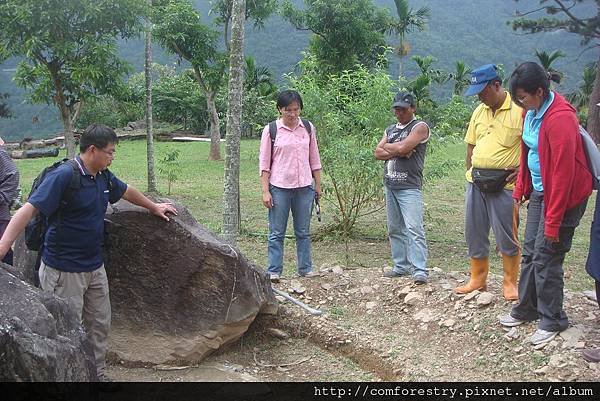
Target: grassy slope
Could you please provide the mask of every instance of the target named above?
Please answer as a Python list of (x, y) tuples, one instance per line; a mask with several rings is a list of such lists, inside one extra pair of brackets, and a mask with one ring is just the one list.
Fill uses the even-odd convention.
[[(438, 267), (446, 271), (467, 269), (467, 261), (463, 227), (464, 211), (463, 195), (464, 191), (463, 171), (459, 168), (448, 172), (447, 177), (425, 184), (425, 222), (430, 255), (429, 267)], [(172, 196), (186, 205), (199, 222), (214, 231), (219, 232), (222, 222), (223, 162), (211, 162), (207, 160), (209, 143), (176, 143), (156, 142), (157, 161), (170, 149), (180, 149), (181, 177), (173, 184)], [(313, 243), (313, 262), (317, 268), (326, 265), (340, 264), (350, 267), (380, 269), (389, 265), (390, 261), (385, 222), (385, 209), (360, 220), (357, 236), (346, 244), (338, 239), (327, 236)], [(266, 211), (260, 201), (260, 187), (257, 169), (258, 140), (244, 140), (241, 145), (241, 170), (240, 174), (242, 229), (244, 233), (238, 245), (246, 255), (257, 264), (264, 266), (266, 262), (266, 242), (267, 224)], [(565, 260), (566, 284), (569, 288), (578, 290), (591, 288), (592, 281), (585, 272), (584, 268), (589, 242), (589, 229), (593, 212), (593, 196), (584, 219), (576, 232), (572, 249)], [(146, 188), (146, 158), (145, 141), (121, 142), (118, 147), (117, 156), (111, 170), (126, 182), (142, 190)], [(28, 194), (33, 179), (42, 168), (51, 163), (50, 159), (17, 160), (24, 194)], [(295, 242), (291, 239), (286, 241), (285, 260), (286, 274), (293, 274), (295, 267)], [(464, 143), (455, 143), (447, 146), (443, 151), (445, 157), (459, 161), (464, 159)], [(323, 224), (313, 219), (313, 232), (333, 220), (332, 205), (324, 198), (323, 207)], [(501, 260), (496, 256), (492, 256), (492, 270), (501, 275)], [(159, 189), (163, 194), (167, 191), (167, 182), (160, 177)], [(524, 209), (521, 213), (521, 239), (524, 226), (525, 213)], [(291, 222), (288, 227), (288, 234), (292, 234)], [(436, 158), (429, 156), (430, 163)]]

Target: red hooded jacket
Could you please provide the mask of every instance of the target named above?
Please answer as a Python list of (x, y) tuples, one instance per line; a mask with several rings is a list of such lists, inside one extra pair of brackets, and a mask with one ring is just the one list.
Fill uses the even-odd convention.
[[(566, 210), (573, 208), (588, 198), (592, 192), (592, 178), (588, 168), (587, 160), (579, 132), (579, 126), (575, 109), (559, 94), (554, 91), (554, 100), (544, 115), (539, 131), (538, 146), (541, 176), (544, 193), (544, 209), (545, 227), (544, 232), (546, 236), (558, 237), (560, 227)], [(513, 198), (519, 200), (528, 199), (533, 189), (532, 180), (527, 161), (529, 150), (528, 146), (522, 141), (520, 166), (516, 184), (513, 193)]]

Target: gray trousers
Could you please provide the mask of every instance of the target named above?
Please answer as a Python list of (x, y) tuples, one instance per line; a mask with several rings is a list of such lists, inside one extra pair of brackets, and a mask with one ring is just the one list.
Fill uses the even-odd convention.
[(498, 192), (486, 193), (480, 191), (478, 187), (471, 183), (467, 183), (465, 199), (465, 238), (468, 245), (468, 257), (479, 259), (489, 256), (489, 232), (491, 227), (499, 250), (503, 255), (514, 256), (519, 252), (519, 243), (517, 237), (518, 224), (519, 220), (518, 210), (515, 206), (511, 190), (503, 190)]
[(64, 272), (45, 265), (42, 260), (39, 272), (40, 284), (42, 289), (67, 300), (82, 322), (88, 339), (92, 345), (96, 364), (97, 374), (102, 373), (106, 367), (105, 359), (108, 346), (108, 336), (111, 320), (111, 309), (107, 276), (104, 265), (91, 272), (74, 273)]
[(587, 200), (575, 207), (566, 211), (559, 229), (559, 240), (556, 244), (549, 242), (544, 235), (544, 206), (543, 193), (533, 191), (529, 201), (523, 248), (522, 262), (519, 283), (519, 303), (512, 308), (511, 315), (516, 319), (528, 321), (540, 319), (538, 327), (543, 330), (550, 331), (562, 331), (568, 329), (568, 320), (563, 307), (563, 264), (566, 253), (570, 250), (575, 229), (578, 225), (586, 209)]

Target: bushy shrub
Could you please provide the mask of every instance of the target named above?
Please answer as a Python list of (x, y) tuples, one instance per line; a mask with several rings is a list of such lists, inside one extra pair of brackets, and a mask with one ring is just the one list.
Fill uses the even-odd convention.
[(302, 73), (299, 77), (290, 77), (292, 86), (302, 94), (304, 106), (303, 116), (311, 120), (316, 128), (322, 163), (327, 179), (323, 184), (324, 196), (335, 205), (336, 213), (334, 228), (345, 236), (350, 234), (354, 225), (359, 217), (373, 212), (373, 202), (382, 199), (382, 163), (374, 158), (373, 152), (387, 125), (394, 122), (394, 116), (390, 110), (393, 82), (383, 68), (376, 68), (369, 70), (359, 65), (353, 70), (324, 76), (314, 57), (307, 54), (301, 63)]
[[(152, 86), (153, 108), (153, 116), (158, 120), (180, 125), (184, 129), (189, 129), (202, 134), (207, 130), (208, 118), (206, 100), (200, 90), (191, 70), (177, 71), (174, 67), (157, 64), (153, 64), (152, 69), (153, 82)], [(128, 83), (131, 92), (145, 100), (145, 77), (143, 72), (131, 77)]]
[(112, 127), (117, 128), (125, 126), (128, 122), (143, 119), (145, 115), (144, 107), (143, 103), (137, 102), (130, 100), (121, 100), (109, 95), (103, 95), (84, 102), (75, 126), (82, 129), (93, 123), (100, 123)]

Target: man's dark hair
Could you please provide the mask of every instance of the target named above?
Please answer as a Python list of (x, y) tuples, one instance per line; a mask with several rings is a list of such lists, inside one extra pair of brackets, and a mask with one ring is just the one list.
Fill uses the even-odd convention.
[(292, 102), (297, 102), (300, 108), (303, 109), (303, 104), (302, 99), (300, 95), (297, 91), (293, 90), (285, 90), (280, 92), (277, 99), (277, 106), (278, 110), (285, 107), (289, 106)]
[(112, 128), (102, 124), (90, 124), (81, 136), (80, 141), (80, 152), (83, 153), (92, 145), (99, 149), (103, 149), (110, 144), (118, 144), (118, 137)]
[(536, 92), (538, 88), (542, 88), (545, 97), (547, 96), (550, 90), (550, 81), (560, 83), (561, 78), (559, 74), (555, 72), (548, 72), (540, 65), (534, 62), (525, 62), (518, 66), (513, 72), (510, 79), (509, 87), (511, 95), (514, 101), (516, 98), (516, 90), (521, 89), (528, 94), (532, 94)]

